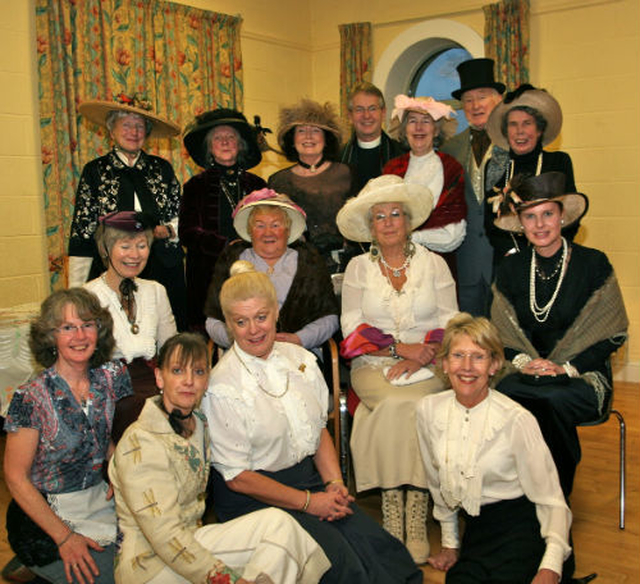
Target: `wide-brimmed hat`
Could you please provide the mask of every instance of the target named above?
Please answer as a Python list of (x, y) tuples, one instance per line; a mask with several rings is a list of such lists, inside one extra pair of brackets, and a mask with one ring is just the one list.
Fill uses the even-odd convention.
[(125, 113), (134, 114), (138, 115), (152, 123), (152, 129), (148, 137), (161, 138), (174, 136), (180, 134), (180, 126), (154, 113), (151, 107), (151, 102), (136, 94), (132, 97), (121, 94), (116, 97), (116, 101), (93, 100), (85, 101), (78, 106), (78, 112), (91, 122), (101, 126), (106, 127), (106, 119), (108, 114), (112, 111), (119, 111)]
[(402, 94), (395, 96), (394, 104), (394, 108), (391, 115), (391, 122), (389, 130), (389, 135), (395, 139), (400, 139), (400, 131), (404, 117), (409, 111), (413, 111), (430, 115), (434, 121), (442, 120), (441, 133), (441, 137), (443, 141), (453, 136), (457, 127), (456, 113), (451, 106), (445, 103), (437, 101), (431, 97), (424, 96), (412, 97)]
[(426, 221), (433, 209), (433, 197), (429, 189), (424, 186), (405, 182), (402, 178), (395, 175), (382, 175), (382, 176), (369, 180), (357, 196), (348, 200), (337, 214), (336, 221), (340, 233), (348, 240), (360, 242), (366, 242), (371, 241), (370, 209), (376, 204), (391, 203), (402, 203), (411, 215), (411, 230), (415, 229)]
[(208, 154), (209, 146), (203, 142), (207, 134), (211, 129), (217, 126), (230, 126), (236, 130), (247, 145), (247, 150), (242, 153), (244, 169), (249, 169), (259, 164), (262, 157), (257, 140), (257, 134), (255, 128), (249, 124), (245, 116), (239, 111), (226, 108), (221, 108), (200, 114), (184, 129), (184, 144), (191, 158), (200, 166), (204, 168), (208, 166)]
[(543, 116), (547, 123), (542, 139), (543, 146), (553, 142), (561, 131), (563, 118), (562, 111), (557, 100), (544, 89), (539, 89), (527, 84), (520, 87), (506, 95), (504, 100), (494, 108), (487, 123), (486, 129), (493, 143), (506, 151), (510, 148), (507, 137), (502, 132), (503, 119), (513, 108), (525, 106), (535, 109)]
[(267, 205), (277, 207), (283, 209), (291, 220), (291, 224), (287, 243), (289, 244), (299, 239), (306, 229), (306, 214), (304, 210), (293, 202), (287, 195), (281, 194), (271, 189), (265, 188), (260, 190), (254, 191), (239, 201), (232, 214), (234, 227), (239, 236), (246, 241), (250, 242), (251, 238), (248, 227), (248, 222), (251, 210), (257, 206)]
[(304, 98), (294, 105), (289, 107), (285, 107), (280, 110), (278, 132), (277, 140), (280, 147), (284, 152), (285, 148), (284, 138), (288, 131), (297, 126), (302, 125), (309, 125), (318, 127), (334, 135), (340, 145), (342, 138), (342, 131), (339, 118), (333, 105), (328, 102), (321, 104), (312, 100)]
[(478, 58), (465, 61), (461, 63), (457, 66), (461, 87), (451, 93), (452, 97), (459, 100), (464, 92), (469, 90), (481, 88), (493, 88), (501, 94), (505, 91), (505, 84), (495, 81), (494, 76), (494, 63), (493, 59), (485, 58)]
[(563, 211), (564, 229), (577, 221), (585, 215), (588, 209), (588, 198), (583, 193), (565, 193), (565, 175), (560, 172), (548, 172), (532, 177), (521, 175), (514, 176), (503, 194), (499, 196), (499, 216), (494, 220), (494, 224), (500, 229), (512, 232), (521, 232), (522, 228), (519, 217), (519, 213), (528, 208), (547, 202), (556, 202), (562, 205)]

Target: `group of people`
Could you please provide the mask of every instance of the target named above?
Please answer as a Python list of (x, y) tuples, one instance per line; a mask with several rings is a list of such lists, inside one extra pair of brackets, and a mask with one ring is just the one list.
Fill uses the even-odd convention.
[[(292, 166), (264, 180), (248, 171), (261, 160), (256, 131), (236, 110), (220, 109), (198, 116), (183, 134), (186, 151), (205, 170), (185, 183), (183, 196), (170, 164), (141, 150), (148, 135), (176, 135), (178, 127), (152, 113), (142, 99), (81, 104), (82, 115), (109, 128), (115, 149), (86, 165), (81, 178), (69, 244), (70, 289), (51, 294), (31, 328), (31, 347), (44, 372), (15, 393), (6, 422), (5, 477), (14, 499), (7, 518), (10, 542), (22, 562), (48, 582), (114, 582), (131, 582), (418, 583), (423, 562), (447, 572), (447, 582), (570, 582), (573, 574), (568, 503), (580, 454), (576, 425), (598, 418), (613, 391), (609, 357), (626, 339), (627, 317), (613, 269), (603, 253), (572, 242), (589, 201), (576, 189), (569, 155), (542, 150), (561, 132), (562, 113), (558, 102), (547, 92), (525, 84), (502, 98), (506, 86), (495, 81), (491, 59), (473, 59), (458, 66), (461, 89), (454, 91), (471, 126), (455, 137), (455, 110), (429, 97), (396, 96), (388, 136), (381, 128), (387, 111), (382, 93), (370, 83), (356, 86), (348, 103), (353, 134), (345, 146), (335, 109), (306, 99), (281, 111), (278, 144)], [(318, 365), (321, 345), (342, 329), (341, 353), (350, 365), (350, 384), (358, 400), (350, 441), (357, 490), (381, 489), (383, 527), (360, 510), (345, 485), (327, 426), (328, 389)], [(431, 554), (426, 525), (429, 495), (442, 530), (442, 549)], [(226, 351), (212, 372), (205, 337)], [(202, 526), (207, 490), (219, 523)], [(345, 269), (340, 294), (336, 296), (330, 273)], [(464, 537), (458, 535), (458, 514), (466, 519)]]

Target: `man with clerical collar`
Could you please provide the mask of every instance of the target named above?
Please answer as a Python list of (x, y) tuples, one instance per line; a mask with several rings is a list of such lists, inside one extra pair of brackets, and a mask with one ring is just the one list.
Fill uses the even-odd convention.
[(373, 84), (366, 82), (360, 82), (353, 90), (350, 96), (348, 104), (349, 117), (354, 131), (350, 139), (343, 148), (341, 155), (341, 161), (351, 166), (356, 174), (356, 182), (357, 191), (361, 190), (370, 179), (380, 176), (383, 168), (387, 161), (404, 153), (405, 150), (400, 143), (390, 138), (382, 129), (382, 123), (386, 114), (385, 100), (381, 91)]
[(478, 58), (463, 62), (457, 67), (461, 88), (451, 93), (453, 97), (461, 101), (463, 110), (470, 127), (443, 144), (441, 151), (452, 155), (463, 166), (465, 173), (465, 197), (467, 205), (467, 231), (464, 241), (457, 251), (458, 283), (459, 306), (461, 311), (465, 311), (477, 316), (489, 316), (493, 262), (493, 249), (485, 233), (484, 217), (485, 170), (487, 162), (492, 156), (492, 144), (485, 127), (492, 111), (501, 101), (505, 85), (494, 80), (494, 60), (486, 58)]

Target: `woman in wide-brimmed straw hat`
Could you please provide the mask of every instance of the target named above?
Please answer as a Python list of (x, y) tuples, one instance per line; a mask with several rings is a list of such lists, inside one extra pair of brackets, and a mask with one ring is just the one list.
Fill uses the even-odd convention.
[(219, 297), (221, 286), (229, 277), (231, 267), (236, 260), (250, 261), (258, 271), (266, 273), (275, 286), (279, 310), (277, 341), (292, 342), (308, 349), (319, 347), (337, 331), (339, 325), (338, 316), (338, 306), (328, 270), (323, 260), (312, 246), (299, 240), (306, 228), (306, 213), (286, 196), (266, 188), (250, 194), (241, 200), (234, 212), (234, 228), (242, 239), (232, 242), (221, 254), (216, 264), (205, 306), (207, 332), (217, 345), (227, 348), (233, 343), (225, 324)]
[(286, 194), (307, 212), (308, 240), (319, 250), (333, 272), (340, 271), (340, 252), (343, 248), (343, 241), (335, 225), (335, 218), (338, 211), (352, 193), (354, 182), (353, 173), (347, 165), (338, 162), (342, 134), (339, 120), (334, 107), (328, 102), (323, 105), (308, 99), (303, 99), (295, 105), (281, 109), (278, 133), (278, 142), (287, 159), (295, 163), (292, 167), (276, 172), (269, 179), (269, 187)]
[(627, 326), (626, 312), (613, 269), (604, 253), (570, 242), (562, 236), (561, 229), (575, 224), (586, 212), (589, 202), (584, 194), (566, 191), (563, 173), (551, 172), (534, 177), (514, 176), (502, 202), (500, 215), (495, 221), (497, 227), (507, 232), (522, 232), (529, 245), (519, 253), (508, 256), (499, 265), (493, 290), (492, 320), (499, 330), (511, 368), (508, 374), (496, 387), (532, 411), (536, 417), (556, 463), (565, 496), (569, 496), (581, 451), (575, 426), (597, 419), (611, 397), (612, 383), (609, 357), (625, 341)]
[(424, 563), (430, 553), (426, 532), (427, 483), (418, 447), (415, 425), (415, 402), (425, 395), (443, 389), (443, 382), (432, 374), (432, 363), (439, 346), (444, 325), (457, 311), (455, 283), (445, 262), (440, 256), (411, 241), (411, 232), (426, 221), (433, 208), (433, 197), (426, 186), (409, 183), (394, 175), (384, 175), (369, 181), (357, 197), (348, 201), (338, 214), (337, 224), (344, 237), (352, 241), (371, 242), (369, 253), (355, 257), (348, 264), (343, 283), (341, 324), (344, 338), (341, 348), (342, 355), (352, 359), (351, 384), (361, 401), (356, 409), (351, 444), (358, 491), (381, 487), (383, 524), (388, 531), (405, 543), (417, 563)]
[(186, 327), (186, 292), (184, 278), (184, 255), (178, 237), (178, 216), (180, 201), (180, 186), (170, 163), (165, 159), (148, 154), (142, 149), (147, 138), (168, 138), (179, 134), (181, 128), (152, 111), (150, 102), (137, 94), (132, 97), (121, 94), (113, 101), (92, 100), (81, 103), (78, 110), (89, 122), (107, 128), (114, 145), (109, 153), (85, 164), (76, 193), (74, 214), (69, 241), (69, 286), (79, 286), (97, 276), (105, 269), (94, 242), (94, 233), (98, 223), (98, 218), (114, 211), (141, 211), (151, 217), (154, 239), (148, 264), (143, 277), (158, 281), (166, 288), (179, 329)]
[[(494, 249), (494, 263), (497, 264), (510, 250), (517, 250), (521, 243), (521, 239), (494, 228), (493, 223), (500, 200), (500, 193), (507, 188), (510, 180), (517, 174), (536, 176), (546, 172), (562, 172), (565, 176), (565, 192), (574, 192), (576, 188), (571, 159), (567, 153), (559, 151), (548, 152), (542, 149), (557, 138), (561, 130), (563, 117), (560, 105), (556, 99), (544, 89), (538, 89), (528, 84), (523, 84), (515, 90), (506, 94), (502, 103), (495, 107), (487, 124), (487, 131), (492, 141), (496, 146), (488, 163), (485, 176), (486, 203), (485, 216), (487, 232)], [(579, 222), (574, 222), (571, 227), (565, 229), (562, 234), (571, 241), (579, 229)]]
[(227, 243), (235, 238), (232, 216), (233, 210), (241, 199), (252, 191), (265, 187), (265, 180), (247, 171), (262, 161), (255, 128), (249, 124), (244, 114), (234, 109), (220, 108), (198, 115), (184, 131), (184, 144), (192, 159), (205, 170), (185, 183), (180, 216), (179, 232), (181, 240), (187, 249), (186, 273), (188, 297), (188, 317), (190, 329), (204, 333), (205, 314), (204, 309), (208, 288), (217, 258)]
[(426, 186), (432, 192), (434, 208), (428, 219), (413, 232), (412, 240), (441, 255), (445, 258), (454, 277), (456, 273), (455, 251), (463, 241), (466, 230), (466, 216), (467, 208), (464, 195), (464, 175), (462, 167), (453, 157), (435, 150), (440, 143), (453, 135), (457, 124), (451, 107), (430, 97), (410, 97), (398, 94), (395, 99), (390, 134), (408, 146), (411, 151), (389, 161), (383, 169), (383, 174), (393, 174), (403, 177), (407, 182)]

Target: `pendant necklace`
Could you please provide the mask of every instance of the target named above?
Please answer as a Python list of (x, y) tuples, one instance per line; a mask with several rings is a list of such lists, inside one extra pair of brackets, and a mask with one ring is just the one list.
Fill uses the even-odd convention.
[(322, 165), (325, 161), (325, 160), (323, 155), (318, 162), (314, 164), (308, 164), (299, 159), (298, 160), (298, 164), (302, 167), (308, 170), (309, 170), (313, 173), (317, 172), (318, 168), (322, 166)]
[(281, 398), (288, 392), (289, 388), (289, 372), (287, 372), (287, 378), (286, 385), (284, 391), (279, 394), (273, 393), (269, 391), (263, 386), (258, 378), (251, 370), (244, 361), (237, 350), (235, 343), (233, 346), (233, 351), (243, 367), (251, 376), (255, 381), (258, 386), (263, 392), (271, 397), (276, 398)]
[(399, 278), (402, 274), (403, 271), (407, 269), (410, 263), (410, 256), (406, 257), (404, 262), (400, 267), (395, 268), (389, 265), (384, 258), (384, 256), (380, 253), (380, 261), (386, 269), (392, 273), (395, 278)]

